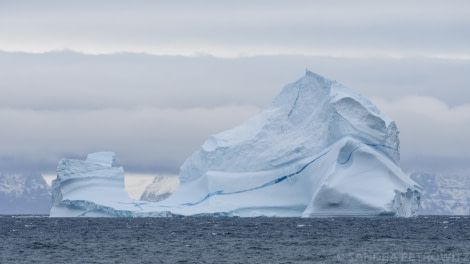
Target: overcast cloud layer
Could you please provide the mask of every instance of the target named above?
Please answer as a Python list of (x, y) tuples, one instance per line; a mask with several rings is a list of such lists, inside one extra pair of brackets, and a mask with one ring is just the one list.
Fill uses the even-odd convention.
[(81, 157), (92, 151), (111, 150), (117, 153), (120, 161), (128, 170), (148, 172), (152, 171), (177, 173), (184, 159), (197, 149), (209, 135), (233, 127), (258, 112), (260, 108), (268, 104), (283, 86), (301, 77), (307, 68), (325, 76), (334, 79), (372, 99), (384, 113), (396, 120), (401, 131), (403, 159), (438, 157), (469, 159), (470, 142), (466, 139), (470, 133), (470, 74), (470, 62), (457, 60), (415, 59), (348, 59), (289, 56), (256, 57), (234, 59), (166, 57), (147, 55), (85, 55), (66, 52), (39, 55), (0, 53), (0, 80), (2, 95), (0, 99), (1, 144), (0, 155), (6, 164), (21, 166), (21, 159), (32, 166), (41, 166), (51, 172), (61, 157)]
[(142, 52), (164, 55), (185, 55), (210, 54), (215, 56), (230, 57), (242, 55), (271, 55), (286, 54), (334, 56), (339, 57), (390, 57), (415, 56), (465, 58), (470, 60), (470, 10), (468, 0), (438, 1), (433, 0), (413, 1), (347, 1), (276, 0), (252, 1), (131, 1), (34, 1), (0, 1), (0, 49), (11, 51), (28, 51), (41, 52), (53, 50), (71, 49), (87, 53)]
[(177, 173), (182, 162), (212, 134), (232, 127), (258, 112), (287, 84), (301, 77), (307, 68), (330, 79), (334, 79), (372, 99), (383, 112), (396, 120), (401, 133), (403, 163), (409, 168), (418, 166), (463, 167), (470, 165), (470, 141), (466, 139), (470, 133), (470, 5), (467, 1), (328, 1), (141, 1), (0, 1), (0, 53), (0, 170), (29, 168), (45, 172), (53, 172), (58, 161), (62, 157), (84, 157), (88, 152), (106, 150), (115, 151), (121, 164), (129, 171), (142, 172)]

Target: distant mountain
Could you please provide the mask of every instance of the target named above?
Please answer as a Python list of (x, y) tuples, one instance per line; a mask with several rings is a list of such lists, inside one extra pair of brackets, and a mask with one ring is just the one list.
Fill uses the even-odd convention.
[(178, 189), (179, 185), (179, 177), (159, 175), (157, 175), (154, 179), (153, 183), (147, 186), (145, 190), (141, 196), (140, 200), (145, 201), (154, 202), (158, 202), (163, 200), (167, 198)]
[(40, 174), (30, 173), (4, 173), (0, 172), (0, 214), (48, 214), (51, 207), (51, 189)]
[(410, 177), (424, 188), (421, 197), (421, 205), (418, 213), (421, 215), (470, 215), (470, 173), (460, 172), (456, 173), (434, 172), (425, 172), (424, 171), (411, 173)]

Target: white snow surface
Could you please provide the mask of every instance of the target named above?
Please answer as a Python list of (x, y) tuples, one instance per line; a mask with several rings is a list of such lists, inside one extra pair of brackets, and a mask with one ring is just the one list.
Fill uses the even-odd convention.
[(136, 201), (129, 198), (123, 187), (124, 170), (111, 166), (115, 155), (109, 152), (90, 155), (85, 161), (63, 159), (58, 165), (58, 176), (53, 185), (53, 206), (50, 216), (157, 216), (190, 215), (238, 216), (246, 217), (263, 216), (297, 217), (358, 215), (362, 216), (391, 215), (407, 217), (416, 215), (419, 205), (421, 188), (399, 169), (399, 147), (398, 130), (394, 122), (382, 114), (368, 99), (335, 82), (308, 71), (306, 75), (297, 81), (286, 86), (273, 102), (256, 115), (237, 127), (212, 136), (191, 156), (183, 164), (180, 171), (181, 184), (178, 190), (167, 199), (157, 202)]

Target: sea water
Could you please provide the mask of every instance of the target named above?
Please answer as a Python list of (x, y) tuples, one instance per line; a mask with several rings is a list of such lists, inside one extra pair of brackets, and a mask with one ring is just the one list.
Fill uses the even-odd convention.
[(169, 218), (50, 218), (46, 216), (0, 216), (0, 263), (470, 263), (470, 216), (422, 216), (414, 218), (377, 217), (371, 218), (350, 217), (334, 218), (225, 218), (201, 217)]

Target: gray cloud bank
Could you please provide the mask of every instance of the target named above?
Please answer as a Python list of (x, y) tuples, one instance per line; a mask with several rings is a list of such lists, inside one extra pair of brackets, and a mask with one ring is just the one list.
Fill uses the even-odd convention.
[(84, 157), (88, 152), (108, 150), (116, 152), (120, 163), (130, 172), (162, 172), (177, 173), (180, 165), (209, 135), (235, 126), (256, 113), (265, 105), (287, 84), (302, 76), (306, 68), (338, 81), (372, 99), (384, 113), (396, 120), (401, 132), (403, 163), (408, 167), (418, 164), (425, 166), (441, 161), (443, 166), (465, 166), (470, 158), (470, 142), (466, 139), (470, 132), (470, 61), (460, 60), (418, 58), (398, 59), (378, 59), (336, 58), (308, 56), (263, 56), (243, 58), (224, 59), (207, 56), (196, 57), (158, 56), (142, 54), (86, 55), (67, 51), (42, 54), (0, 52), (0, 159), (0, 169), (17, 168), (34, 168), (46, 172), (53, 172), (61, 157)]

